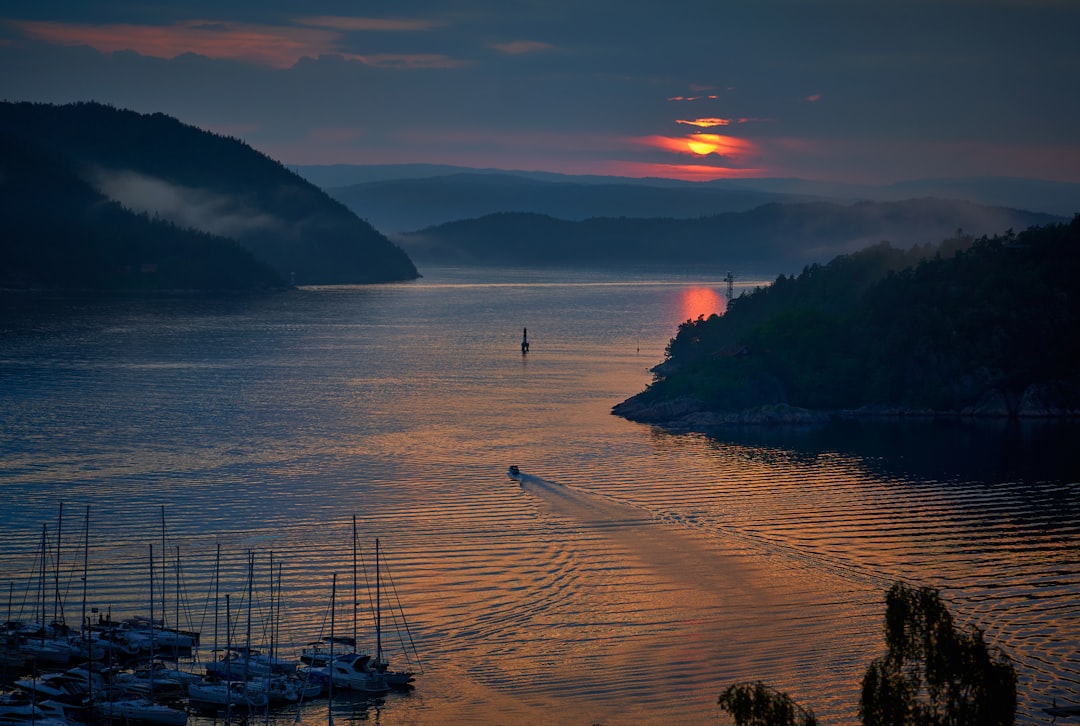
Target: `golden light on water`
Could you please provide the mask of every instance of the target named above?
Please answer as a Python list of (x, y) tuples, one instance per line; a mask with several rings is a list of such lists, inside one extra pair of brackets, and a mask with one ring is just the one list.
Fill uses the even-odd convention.
[[(327, 289), (250, 302), (243, 316), (142, 302), (98, 305), (50, 339), (30, 366), (7, 338), (9, 423), (27, 444), (5, 458), (4, 486), (14, 505), (0, 510), (0, 582), (31, 583), (24, 602), (32, 612), (42, 521), (53, 545), (57, 500), (78, 511), (91, 500), (89, 603), (119, 615), (148, 614), (147, 544), (162, 541), (167, 507), (169, 550), (186, 584), (161, 610), (202, 632), (206, 649), (225, 636), (225, 594), (231, 593), (232, 616), (253, 611), (255, 643), (266, 644), (272, 596), (281, 604), (274, 646), (288, 658), (330, 631), (373, 642), (373, 546), (380, 539), (380, 632), (393, 664), (407, 663), (395, 607), (423, 666), (414, 695), (393, 693), (375, 707), (334, 696), (336, 722), (380, 721), (381, 726), (548, 722), (570, 712), (579, 723), (709, 723), (717, 718), (716, 696), (729, 684), (751, 680), (773, 684), (833, 724), (857, 723), (858, 686), (868, 663), (882, 652), (883, 594), (894, 580), (945, 584), (958, 621), (976, 624), (1021, 667), (1020, 722), (1032, 722), (1075, 676), (1076, 480), (1038, 476), (1039, 485), (984, 479), (950, 463), (965, 450), (985, 458), (984, 436), (917, 424), (877, 434), (861, 427), (836, 439), (820, 431), (727, 430), (717, 437), (663, 431), (611, 415), (611, 406), (646, 386), (677, 323), (725, 312), (727, 285), (719, 275), (653, 274), (642, 280), (536, 275), (442, 271), (415, 283), (368, 289)], [(64, 563), (82, 569), (78, 525), (65, 525)], [(304, 726), (326, 723), (332, 706), (316, 700), (298, 716)], [(101, 318), (109, 333), (91, 347), (84, 331)], [(272, 561), (280, 577), (277, 592), (266, 590)], [(533, 347), (526, 357), (518, 349), (525, 324)], [(253, 551), (255, 590), (248, 598), (248, 557)], [(507, 478), (510, 463), (521, 465), (524, 481)], [(114, 411), (104, 429), (92, 411)], [(740, 289), (768, 282), (740, 276)], [(294, 722), (289, 709), (269, 723)], [(70, 361), (59, 376), (52, 360)]]

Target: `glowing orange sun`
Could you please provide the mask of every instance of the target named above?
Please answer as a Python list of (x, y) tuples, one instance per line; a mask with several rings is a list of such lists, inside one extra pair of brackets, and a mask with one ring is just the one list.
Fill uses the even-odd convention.
[(711, 134), (698, 134), (687, 138), (687, 146), (690, 151), (696, 154), (704, 156), (712, 153), (716, 151), (720, 145), (718, 136)]

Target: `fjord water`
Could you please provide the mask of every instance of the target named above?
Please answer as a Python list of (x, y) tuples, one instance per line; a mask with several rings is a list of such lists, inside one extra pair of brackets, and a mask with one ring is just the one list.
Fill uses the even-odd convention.
[[(717, 695), (730, 683), (761, 680), (790, 694), (828, 724), (856, 724), (859, 681), (870, 660), (883, 654), (883, 593), (894, 580), (939, 587), (959, 622), (977, 624), (1015, 660), (1019, 675), (1019, 723), (1045, 722), (1044, 705), (1080, 701), (1080, 475), (1074, 427), (913, 422), (902, 426), (836, 425), (820, 430), (739, 430), (712, 437), (668, 433), (613, 417), (611, 406), (644, 388), (679, 322), (721, 304), (723, 271), (613, 274), (442, 269), (414, 283), (299, 290), (263, 298), (6, 299), (0, 326), (0, 578), (11, 617), (37, 619), (61, 606), (69, 624), (81, 618), (85, 559), (87, 605), (118, 617), (164, 610), (167, 619), (202, 630), (207, 659), (213, 634), (215, 571), (234, 604), (247, 602), (248, 553), (254, 553), (255, 640), (266, 646), (269, 592), (280, 581), (280, 623), (274, 645), (285, 656), (327, 633), (332, 579), (338, 580), (334, 627), (373, 647), (370, 589), (362, 582), (353, 608), (353, 520), (364, 566), (370, 574), (376, 537), (389, 570), (381, 594), (401, 603), (423, 668), (415, 690), (373, 703), (334, 700), (334, 720), (372, 720), (385, 725), (462, 723), (715, 724)], [(324, 723), (329, 709), (324, 699), (301, 708), (302, 723)], [(48, 573), (43, 597), (39, 575), (44, 525)], [(401, 663), (397, 636), (386, 633), (390, 658)], [(505, 476), (510, 463), (525, 473), (520, 484)], [(520, 354), (522, 327), (528, 327), (531, 352)], [(274, 717), (284, 725), (296, 714), (287, 708)]]

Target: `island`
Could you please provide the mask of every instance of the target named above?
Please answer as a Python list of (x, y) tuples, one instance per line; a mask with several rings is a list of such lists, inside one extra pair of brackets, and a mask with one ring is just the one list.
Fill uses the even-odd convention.
[(1075, 417), (1080, 409), (1080, 217), (1071, 222), (1031, 227), (1021, 232), (975, 238), (960, 232), (943, 242), (900, 249), (885, 242), (805, 268), (797, 276), (780, 275), (773, 283), (731, 299), (724, 314), (683, 322), (665, 350), (665, 360), (653, 368), (654, 379), (647, 389), (612, 408), (616, 416), (675, 429), (701, 430), (729, 424), (809, 423), (833, 416), (918, 416)]

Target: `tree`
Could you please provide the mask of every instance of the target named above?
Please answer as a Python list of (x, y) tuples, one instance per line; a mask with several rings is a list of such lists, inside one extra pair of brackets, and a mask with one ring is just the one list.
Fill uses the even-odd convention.
[(976, 626), (956, 627), (948, 610), (935, 589), (926, 587), (916, 589), (896, 582), (886, 595), (885, 633), (887, 654), (871, 663), (863, 679), (859, 715), (865, 726), (992, 726), (1014, 724), (1016, 703), (1016, 675), (1011, 660), (1001, 651), (992, 652), (985, 642), (982, 631)]
[[(885, 633), (887, 652), (883, 658), (873, 661), (864, 676), (859, 711), (863, 726), (1011, 726), (1015, 721), (1016, 673), (1008, 655), (988, 647), (978, 626), (956, 627), (937, 590), (926, 587), (917, 589), (898, 582), (886, 594)], [(816, 717), (787, 696), (759, 682), (729, 686), (720, 696), (717, 704), (734, 718), (735, 726), (817, 726)]]
[(718, 702), (721, 709), (732, 715), (735, 721), (735, 726), (817, 726), (817, 721), (812, 712), (805, 709), (793, 701), (787, 694), (776, 691), (759, 682), (729, 686), (720, 696)]

